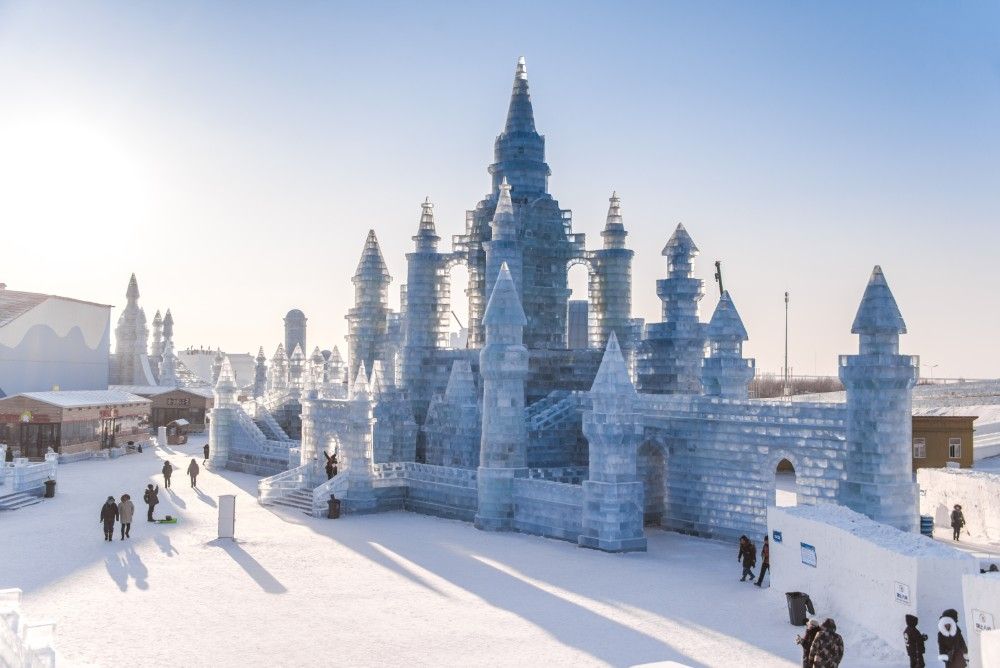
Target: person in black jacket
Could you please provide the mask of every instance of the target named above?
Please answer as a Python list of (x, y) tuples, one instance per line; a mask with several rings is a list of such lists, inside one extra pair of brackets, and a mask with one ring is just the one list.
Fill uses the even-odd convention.
[(761, 551), (762, 562), (761, 563), (761, 568), (759, 576), (757, 580), (754, 584), (759, 587), (761, 587), (766, 573), (769, 571), (769, 539), (766, 534), (763, 538), (763, 543)]
[(820, 629), (820, 626), (815, 619), (808, 619), (803, 636), (796, 636), (796, 643), (801, 645), (802, 649), (802, 662), (803, 668), (810, 668), (809, 661), (809, 655), (812, 643)]
[(171, 485), (171, 478), (173, 467), (169, 461), (165, 461), (161, 470), (164, 478), (165, 488), (169, 489)]
[(209, 458), (210, 451), (210, 448), (208, 443), (206, 443), (203, 448), (204, 457), (203, 462), (206, 465)]
[(114, 500), (114, 496), (109, 496), (100, 511), (100, 520), (103, 524), (104, 534), (105, 541), (113, 541), (114, 526), (119, 516), (118, 508)]
[(968, 648), (958, 625), (958, 612), (952, 608), (943, 612), (938, 624), (939, 633), (937, 637), (939, 652), (939, 660), (943, 662), (946, 668), (965, 668), (968, 664), (966, 657)]
[(196, 480), (199, 473), (200, 469), (195, 459), (193, 457), (187, 469), (188, 476), (190, 476), (192, 488), (196, 487)]
[(154, 484), (148, 484), (143, 496), (144, 503), (147, 503), (148, 508), (147, 515), (147, 521), (152, 522), (154, 521), (153, 514), (155, 506), (158, 504), (158, 487), (154, 488)]
[(740, 548), (738, 554), (738, 560), (742, 563), (743, 569), (741, 582), (745, 581), (749, 576), (751, 583), (756, 576), (751, 570), (756, 564), (756, 548), (753, 543), (746, 535), (740, 536)]
[(927, 634), (922, 634), (917, 627), (918, 619), (915, 615), (905, 614), (906, 627), (903, 634), (910, 663), (910, 668), (925, 668), (924, 654), (925, 652), (925, 642), (928, 638)]
[(961, 531), (964, 527), (966, 523), (965, 520), (961, 505), (956, 504), (950, 516), (951, 524), (953, 531), (953, 540), (957, 542), (960, 538)]

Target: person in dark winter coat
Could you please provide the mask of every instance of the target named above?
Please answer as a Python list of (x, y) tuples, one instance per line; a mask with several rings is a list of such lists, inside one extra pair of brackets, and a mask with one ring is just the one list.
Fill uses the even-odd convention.
[(836, 631), (836, 622), (831, 618), (827, 618), (822, 624), (811, 645), (809, 653), (808, 668), (838, 668), (844, 654), (844, 645), (842, 637)]
[(191, 481), (191, 485), (193, 488), (196, 487), (196, 480), (199, 473), (200, 469), (195, 459), (193, 457), (187, 469), (187, 472), (190, 477)]
[(796, 643), (802, 646), (802, 664), (803, 668), (810, 668), (809, 655), (812, 644), (820, 628), (819, 624), (813, 619), (808, 619), (803, 636), (796, 636)]
[(114, 525), (119, 516), (119, 512), (113, 496), (109, 496), (103, 505), (100, 512), (100, 522), (103, 522), (104, 537), (106, 541), (113, 541)]
[(134, 505), (127, 493), (122, 496), (118, 507), (121, 526), (121, 541), (130, 537), (130, 528), (134, 513)]
[(763, 543), (761, 553), (762, 560), (760, 573), (755, 585), (761, 587), (766, 573), (769, 571), (769, 539), (766, 534), (763, 538)]
[(952, 608), (943, 612), (938, 624), (938, 634), (937, 638), (939, 654), (938, 659), (944, 663), (945, 668), (965, 668), (968, 664), (967, 660), (968, 648), (958, 624), (958, 612)]
[(748, 576), (752, 582), (756, 576), (751, 570), (756, 564), (756, 548), (752, 541), (747, 536), (741, 536), (740, 541), (740, 549), (738, 555), (738, 560), (742, 563), (743, 569), (741, 582), (746, 581)]
[(154, 521), (153, 514), (155, 506), (158, 504), (158, 487), (154, 488), (154, 484), (148, 484), (143, 496), (143, 500), (148, 505), (147, 517), (147, 521), (152, 522)]
[(965, 520), (961, 505), (956, 504), (950, 516), (951, 524), (953, 531), (953, 541), (959, 541), (962, 528), (966, 525)]
[(203, 462), (206, 465), (209, 458), (210, 448), (208, 443), (206, 443), (203, 448), (204, 457)]
[(164, 479), (165, 488), (169, 489), (171, 485), (171, 478), (173, 467), (169, 461), (164, 461), (164, 464), (162, 468), (162, 472)]
[(324, 455), (326, 459), (325, 469), (328, 480), (333, 478), (338, 472), (336, 453), (332, 455), (327, 455), (324, 451)]
[(924, 654), (925, 652), (925, 642), (928, 638), (927, 634), (922, 634), (917, 627), (918, 619), (915, 615), (905, 614), (906, 627), (903, 634), (906, 645), (906, 649), (910, 660), (910, 668), (925, 668)]

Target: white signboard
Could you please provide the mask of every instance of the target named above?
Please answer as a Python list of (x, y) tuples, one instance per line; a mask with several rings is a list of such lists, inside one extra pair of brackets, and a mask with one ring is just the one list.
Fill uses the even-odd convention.
[(994, 630), (996, 628), (993, 614), (983, 611), (972, 609), (972, 622), (974, 627), (977, 632), (988, 631)]
[(800, 542), (801, 558), (801, 562), (806, 565), (816, 567), (817, 565), (817, 555), (815, 547), (807, 543)]
[(218, 509), (218, 537), (234, 539), (235, 519), (235, 495), (221, 495), (219, 498)]
[(895, 599), (898, 604), (910, 605), (910, 588), (909, 586), (899, 582), (895, 582)]

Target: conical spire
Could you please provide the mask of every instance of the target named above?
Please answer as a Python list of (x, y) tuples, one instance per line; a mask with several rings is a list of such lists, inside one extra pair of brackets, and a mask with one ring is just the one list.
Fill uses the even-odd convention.
[(487, 305), (482, 322), (486, 326), (507, 326), (511, 325), (523, 327), (528, 323), (506, 261), (502, 266)]
[(273, 356), (272, 360), (279, 361), (283, 362), (283, 361), (287, 360), (287, 355), (283, 344), (279, 343)]
[(469, 360), (454, 360), (445, 391), (445, 398), (452, 403), (475, 403), (477, 399), (476, 388)]
[(337, 346), (334, 347), (331, 353), (330, 360), (331, 364), (339, 365), (343, 365), (343, 359), (341, 354)]
[(358, 372), (350, 390), (350, 398), (354, 400), (368, 400), (370, 397), (367, 373), (363, 360), (358, 368)]
[(161, 327), (163, 320), (160, 310), (157, 310), (154, 315), (152, 322), (153, 328)]
[(679, 255), (685, 255), (689, 257), (697, 254), (699, 250), (693, 241), (683, 224), (679, 223), (660, 254), (669, 257)]
[(532, 106), (529, 93), (525, 59), (522, 55), (518, 60), (504, 133), (536, 133)]
[(236, 384), (235, 376), (228, 355), (223, 360), (218, 378), (214, 387), (214, 394), (217, 407), (232, 405), (236, 403), (236, 396), (238, 388)]
[(291, 360), (298, 361), (305, 361), (305, 356), (300, 346), (297, 342), (290, 358)]
[(854, 321), (851, 332), (855, 334), (869, 335), (882, 334), (906, 334), (906, 326), (893, 295), (890, 289), (880, 266), (876, 265), (873, 270)]
[(748, 336), (746, 330), (728, 291), (724, 291), (719, 301), (712, 316), (705, 335), (710, 341), (717, 342), (748, 341)]
[(511, 188), (505, 176), (502, 181), (498, 200), (491, 226), (493, 240), (512, 240), (516, 238), (516, 222), (511, 197)]
[(417, 251), (436, 251), (440, 238), (436, 233), (433, 209), (434, 205), (430, 201), (428, 196), (422, 204), (422, 212), (417, 235), (411, 238), (416, 242), (415, 246)]
[(627, 232), (624, 227), (621, 211), (621, 199), (614, 191), (608, 201), (610, 202), (605, 227), (601, 234), (606, 249), (617, 248), (624, 248)]
[(132, 272), (128, 285), (126, 295), (128, 303), (133, 304), (137, 303), (137, 301), (140, 295), (137, 282), (136, 275)]
[(174, 331), (174, 320), (169, 308), (168, 308), (163, 318), (163, 336), (165, 340), (168, 339), (172, 340)]
[(256, 357), (256, 362), (259, 364), (264, 364), (267, 359), (264, 351), (263, 346), (259, 346), (259, 351)]
[(374, 230), (369, 230), (363, 249), (362, 253), (354, 278), (354, 282), (361, 280), (384, 279), (387, 281), (391, 280), (389, 276), (387, 266), (385, 262)]
[(616, 334), (612, 330), (602, 360), (591, 389), (591, 393), (619, 397), (636, 394), (636, 390), (630, 379), (628, 368), (622, 353)]

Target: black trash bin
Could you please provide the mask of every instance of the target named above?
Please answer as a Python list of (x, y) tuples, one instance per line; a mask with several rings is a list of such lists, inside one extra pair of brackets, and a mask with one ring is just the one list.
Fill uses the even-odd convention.
[(790, 623), (796, 626), (804, 626), (807, 621), (807, 609), (809, 614), (816, 614), (809, 595), (802, 592), (787, 592), (786, 597)]
[(44, 483), (45, 489), (44, 494), (44, 498), (53, 498), (55, 494), (56, 480), (46, 480)]
[(330, 498), (328, 501), (328, 519), (337, 519), (340, 517), (341, 505), (341, 501), (331, 494)]

